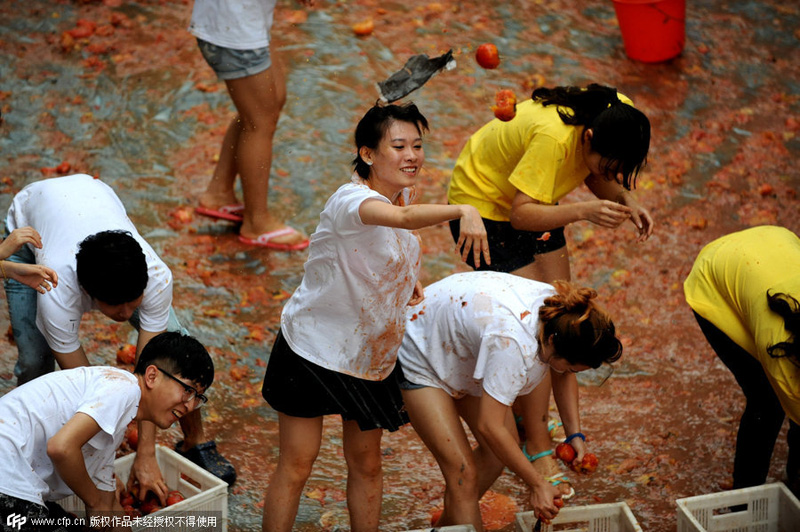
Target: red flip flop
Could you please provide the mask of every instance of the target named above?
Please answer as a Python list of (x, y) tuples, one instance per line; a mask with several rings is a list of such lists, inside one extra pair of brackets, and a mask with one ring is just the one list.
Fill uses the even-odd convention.
[(236, 222), (243, 222), (243, 217), (244, 205), (240, 204), (235, 205), (227, 205), (216, 209), (199, 206), (194, 209), (196, 213), (213, 218), (226, 220)]
[(311, 241), (307, 238), (300, 242), (292, 244), (271, 242), (275, 238), (296, 234), (300, 232), (291, 227), (287, 226), (284, 228), (262, 234), (254, 239), (247, 238), (239, 235), (239, 241), (245, 244), (283, 251), (296, 251), (306, 249), (309, 245)]

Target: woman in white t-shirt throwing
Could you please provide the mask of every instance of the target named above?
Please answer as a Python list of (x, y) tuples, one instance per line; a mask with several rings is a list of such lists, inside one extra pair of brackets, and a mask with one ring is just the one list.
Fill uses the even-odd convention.
[(311, 240), (303, 281), (285, 306), (264, 381), (263, 396), (279, 414), (280, 456), (265, 497), (263, 531), (291, 531), (301, 493), (320, 448), (323, 415), (340, 414), (343, 420), (343, 449), (348, 468), (347, 495), (352, 531), (377, 531), (380, 514), (382, 485), (380, 442), (383, 428), (393, 432), (407, 422), (398, 385), (396, 354), (404, 334), (406, 306), (423, 300), (422, 288), (417, 279), (420, 266), (420, 245), (413, 230), (459, 218), (463, 237), (457, 244), (463, 260), (470, 252), (475, 260), (489, 260), (486, 233), (478, 211), (472, 206), (436, 205), (408, 205), (408, 189), (415, 184), (424, 160), (422, 137), (428, 122), (414, 104), (373, 106), (359, 122), (355, 134), (357, 153), (352, 181), (342, 186), (328, 199)]
[[(561, 498), (561, 492), (536, 470), (520, 449), (511, 407), (516, 398), (529, 392), (552, 370), (554, 394), (568, 439), (577, 452), (576, 460), (580, 464), (586, 452), (585, 438), (580, 427), (576, 373), (616, 361), (623, 352), (610, 317), (595, 304), (596, 291), (557, 281), (551, 285), (500, 272), (473, 272), (453, 275), (427, 287), (425, 303), (408, 309), (406, 332), (398, 356), (404, 376), (401, 382), (402, 394), (412, 425), (435, 457), (445, 478), (444, 510), (436, 525), (473, 524), (479, 532), (482, 528), (478, 501), (506, 466), (531, 488), (531, 503), (536, 514), (551, 520), (558, 512), (554, 499)], [(472, 450), (460, 418), (466, 421), (479, 445)]]

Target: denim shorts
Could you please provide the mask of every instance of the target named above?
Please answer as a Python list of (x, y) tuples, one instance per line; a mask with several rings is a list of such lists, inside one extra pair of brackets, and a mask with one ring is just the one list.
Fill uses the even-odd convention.
[(402, 366), (398, 360), (397, 364), (400, 369), (399, 381), (398, 383), (401, 390), (407, 390), (405, 391), (420, 389), (425, 388), (430, 386), (414, 383), (409, 381), (402, 370)]
[(217, 75), (219, 79), (226, 80), (238, 79), (254, 75), (269, 69), (272, 63), (269, 48), (267, 47), (251, 50), (239, 50), (218, 46), (203, 40), (197, 39), (199, 49), (207, 62)]

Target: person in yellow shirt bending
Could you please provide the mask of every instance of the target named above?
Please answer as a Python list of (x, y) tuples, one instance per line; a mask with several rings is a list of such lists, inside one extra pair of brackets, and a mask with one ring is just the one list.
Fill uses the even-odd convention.
[[(652, 235), (654, 223), (650, 213), (638, 203), (630, 192), (646, 159), (650, 141), (650, 123), (645, 114), (633, 107), (631, 100), (609, 87), (591, 83), (588, 87), (537, 88), (530, 99), (517, 104), (515, 117), (506, 123), (495, 118), (470, 137), (457, 160), (448, 190), (448, 203), (473, 205), (479, 210), (488, 234), (492, 263), (476, 269), (500, 271), (547, 283), (570, 279), (569, 256), (563, 231), (567, 224), (584, 220), (613, 230), (629, 219), (636, 227), (638, 241), (644, 241)], [(540, 473), (549, 478), (554, 485), (561, 482), (553, 452), (548, 426), (548, 409), (552, 375), (529, 394), (518, 400), (517, 406), (524, 419), (525, 439), (523, 450)], [(584, 182), (598, 199), (559, 205), (559, 201)], [(451, 223), (451, 231), (458, 242), (458, 226)], [(564, 484), (562, 493), (568, 497), (572, 490)]]
[(759, 226), (724, 236), (706, 245), (700, 252), (684, 285), (685, 297), (713, 350), (734, 375), (746, 398), (746, 406), (739, 425), (733, 471), (733, 488), (741, 488), (763, 484), (766, 480), (774, 446), (786, 414), (790, 420), (788, 435), (789, 452), (786, 469), (787, 484), (795, 494), (800, 494), (800, 348), (800, 238), (789, 229), (773, 226)]

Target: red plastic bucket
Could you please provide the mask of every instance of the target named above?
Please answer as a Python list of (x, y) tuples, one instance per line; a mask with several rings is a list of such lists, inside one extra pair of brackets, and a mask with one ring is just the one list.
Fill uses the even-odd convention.
[(647, 62), (659, 62), (668, 60), (680, 54), (683, 49), (685, 41), (685, 0), (614, 0), (614, 5), (626, 53), (631, 59)]

